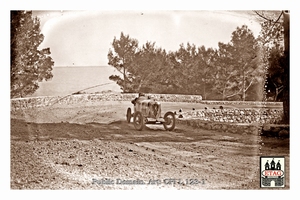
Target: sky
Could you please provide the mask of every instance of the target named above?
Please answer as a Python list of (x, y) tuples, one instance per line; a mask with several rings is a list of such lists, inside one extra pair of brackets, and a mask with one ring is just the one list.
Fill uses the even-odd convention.
[(39, 17), (41, 24), (41, 32), (46, 37), (39, 48), (46, 48), (50, 47), (52, 57), (56, 66), (99, 66), (108, 65), (107, 55), (115, 36), (119, 40), (121, 32), (139, 41), (139, 47), (148, 42), (155, 42), (156, 47), (164, 49), (167, 51), (178, 51), (180, 43), (186, 45), (188, 42), (198, 47), (203, 45), (207, 48), (218, 48), (218, 42), (229, 43), (232, 33), (238, 26), (247, 25), (252, 31), (256, 38), (260, 31), (260, 25), (255, 19), (251, 10), (246, 11), (200, 10), (114, 10), (66, 10), (50, 10), (52, 11), (43, 10), (41, 11), (34, 11), (33, 15)]

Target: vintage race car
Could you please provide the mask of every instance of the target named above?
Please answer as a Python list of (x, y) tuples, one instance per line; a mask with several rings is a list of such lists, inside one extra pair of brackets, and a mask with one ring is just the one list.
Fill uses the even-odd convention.
[(161, 116), (161, 103), (156, 101), (152, 99), (143, 99), (145, 100), (141, 100), (131, 101), (134, 105), (134, 113), (132, 113), (130, 106), (127, 110), (126, 117), (128, 123), (132, 122), (131, 121), (132, 116), (134, 125), (137, 130), (141, 130), (144, 128), (145, 124), (163, 124), (163, 125), (165, 129), (170, 131), (174, 129), (175, 127), (175, 115), (173, 112), (169, 111), (165, 113), (164, 117)]

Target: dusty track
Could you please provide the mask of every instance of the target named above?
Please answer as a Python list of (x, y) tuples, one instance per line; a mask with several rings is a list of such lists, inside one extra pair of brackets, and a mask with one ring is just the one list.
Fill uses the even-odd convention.
[[(160, 188), (169, 189), (259, 189), (259, 155), (282, 155), (287, 157), (286, 168), (289, 168), (289, 139), (266, 138), (259, 136), (240, 134), (235, 134), (197, 129), (182, 125), (177, 125), (174, 131), (169, 132), (164, 130), (162, 126), (149, 126), (142, 131), (136, 131), (133, 126), (125, 121), (125, 113), (129, 102), (100, 102), (81, 105), (55, 105), (51, 107), (33, 109), (11, 114), (11, 189), (156, 189)], [(170, 110), (186, 109), (193, 107), (200, 109), (206, 105), (198, 104), (178, 104), (164, 103), (163, 112)], [(129, 181), (139, 180), (134, 184), (117, 184), (117, 179)], [(287, 170), (287, 185), (285, 189), (289, 188), (289, 170)], [(154, 180), (152, 184), (148, 184), (150, 180)], [(142, 180), (146, 184), (139, 184)], [(190, 184), (186, 183), (187, 178)]]

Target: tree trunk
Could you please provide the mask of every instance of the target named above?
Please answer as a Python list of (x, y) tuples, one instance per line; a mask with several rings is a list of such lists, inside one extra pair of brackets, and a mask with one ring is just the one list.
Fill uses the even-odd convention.
[(206, 100), (206, 81), (204, 81), (204, 100)]
[(225, 92), (225, 88), (222, 93), (222, 100), (224, 101), (226, 97)]
[(123, 70), (124, 79), (123, 92), (126, 93), (126, 77), (125, 72), (126, 74), (125, 69), (125, 67), (123, 66), (124, 67)]
[(245, 101), (245, 83), (246, 85), (245, 80), (245, 69), (243, 69), (243, 81), (242, 85), (243, 83), (242, 88), (242, 101)]
[(288, 10), (283, 12), (284, 20), (284, 46), (285, 50), (284, 53), (285, 57), (284, 74), (284, 79), (283, 84), (285, 88), (283, 91), (283, 109), (284, 113), (283, 122), (289, 124), (290, 118), (289, 120), (290, 115), (289, 110), (290, 110), (289, 105), (290, 97), (289, 86), (290, 82), (289, 80), (289, 76), (290, 70), (289, 72), (290, 66), (290, 52), (289, 54), (290, 48), (289, 46), (290, 42), (289, 38), (290, 36), (290, 18)]

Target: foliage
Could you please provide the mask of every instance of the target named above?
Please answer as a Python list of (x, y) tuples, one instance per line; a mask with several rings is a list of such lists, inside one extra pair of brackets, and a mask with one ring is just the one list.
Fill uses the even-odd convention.
[(247, 91), (253, 83), (258, 82), (258, 78), (263, 73), (259, 68), (259, 47), (256, 40), (253, 35), (253, 33), (249, 30), (247, 26), (243, 25), (241, 28), (237, 27), (236, 31), (233, 31), (231, 41), (227, 44), (219, 43), (219, 50), (217, 55), (216, 68), (217, 71), (216, 76), (215, 88), (222, 96), (223, 101), (228, 98), (236, 96), (241, 96), (240, 100), (245, 100)]
[(199, 74), (197, 70), (197, 66), (199, 61), (200, 60), (196, 59), (198, 53), (195, 45), (190, 45), (192, 44), (187, 43), (186, 48), (182, 43), (180, 46), (179, 50), (173, 53), (171, 58), (174, 66), (172, 71), (173, 83), (174, 87), (175, 85), (176, 90), (183, 91), (183, 93), (190, 94), (196, 94), (200, 91), (198, 91), (199, 85)]
[(215, 68), (216, 56), (217, 51), (211, 48), (206, 49), (204, 46), (202, 46), (198, 48), (198, 53), (197, 58), (199, 61), (197, 67), (197, 72), (200, 76), (197, 80), (201, 82), (199, 84), (201, 88), (201, 90), (200, 90), (204, 100), (206, 100), (208, 96), (212, 94), (212, 90), (209, 88), (213, 88), (214, 83), (215, 85), (214, 72)]
[(142, 91), (146, 92), (155, 90), (156, 87), (158, 83), (157, 81), (162, 77), (157, 77), (158, 73), (159, 70), (162, 74), (162, 71), (160, 70), (164, 70), (164, 59), (166, 54), (163, 50), (158, 48), (157, 50), (155, 47), (155, 43), (148, 42), (140, 48), (135, 55), (134, 59), (134, 63), (132, 63), (131, 71), (130, 76), (130, 80), (132, 84), (132, 87), (133, 91)]
[[(265, 49), (264, 54), (264, 63), (266, 70), (266, 90), (269, 94), (268, 95), (273, 97), (274, 101), (283, 101), (284, 116), (283, 117), (283, 123), (289, 123), (289, 78), (290, 68), (289, 61), (290, 57), (289, 48), (289, 34), (290, 32), (289, 11), (280, 11), (274, 14), (274, 12), (268, 12), (266, 15), (262, 12), (255, 11), (256, 14), (261, 18), (262, 22), (261, 24), (262, 28), (260, 40)], [(273, 16), (267, 15), (272, 14)]]
[(284, 48), (284, 34), (283, 23), (282, 19), (277, 22), (279, 23), (275, 23), (271, 20), (266, 20), (261, 23), (262, 29), (259, 40), (263, 44), (264, 48), (263, 57), (264, 55), (264, 64), (267, 69), (266, 78), (266, 90), (268, 99), (273, 99), (274, 101), (278, 101), (282, 100), (283, 83), (284, 71), (283, 66)]
[[(261, 86), (260, 82), (263, 72), (261, 69), (259, 52), (260, 48), (252, 33), (246, 25), (233, 31), (232, 40), (227, 44), (219, 43), (219, 50), (209, 48), (207, 49), (203, 46), (197, 47), (193, 44), (188, 43), (185, 45), (180, 43), (179, 50), (167, 52), (163, 49), (155, 47), (155, 43), (148, 42), (141, 47), (137, 46), (138, 42), (126, 36), (126, 41), (122, 32), (119, 41), (115, 38), (112, 44), (114, 48), (109, 50), (108, 56), (109, 60), (108, 64), (114, 67), (124, 75), (123, 79), (117, 76), (110, 76), (110, 80), (115, 80), (121, 87), (124, 92), (172, 93), (179, 94), (197, 94), (201, 95), (206, 99), (226, 99), (236, 96), (241, 97), (246, 100), (246, 93), (255, 87)], [(123, 56), (121, 52), (122, 47), (124, 52), (130, 52), (127, 59), (126, 67), (124, 67)], [(126, 91), (122, 88), (126, 78)], [(129, 43), (120, 47), (119, 43)], [(133, 49), (125, 50), (128, 47), (134, 47)], [(135, 45), (129, 45), (133, 40)]]
[(112, 44), (113, 50), (109, 48), (108, 59), (109, 60), (108, 64), (114, 67), (123, 75), (123, 80), (120, 76), (114, 75), (110, 76), (109, 79), (116, 81), (121, 87), (121, 89), (125, 92), (132, 92), (131, 84), (133, 83), (127, 78), (130, 76), (130, 72), (135, 54), (138, 46), (138, 41), (129, 37), (129, 35), (124, 35), (121, 31), (121, 35), (119, 40), (115, 37)]
[(49, 48), (44, 49), (40, 50), (38, 48), (42, 42), (44, 38), (43, 34), (40, 33), (40, 22), (38, 18), (32, 18), (32, 11), (11, 11), (11, 80), (11, 98), (19, 97), (23, 97), (27, 95), (32, 94), (38, 89), (38, 82), (51, 79), (53, 76), (51, 72), (54, 64), (53, 60), (50, 56), (51, 53)]
[(284, 74), (284, 56), (283, 51), (274, 47), (270, 50), (268, 60), (268, 67), (267, 82), (266, 87), (268, 94), (274, 101), (278, 101), (282, 100), (282, 92), (284, 88), (284, 82), (283, 84)]

